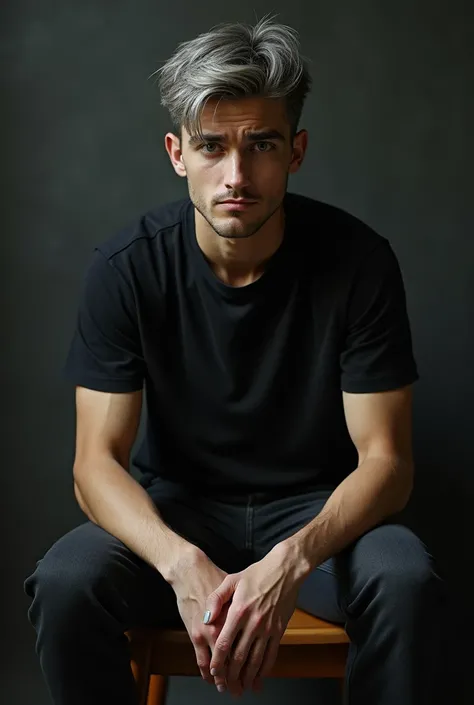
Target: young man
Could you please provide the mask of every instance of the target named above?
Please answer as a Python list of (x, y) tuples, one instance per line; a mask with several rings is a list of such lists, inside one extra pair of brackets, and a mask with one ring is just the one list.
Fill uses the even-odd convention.
[[(135, 625), (184, 624), (192, 640), (203, 679), (235, 694), (259, 685), (272, 668), (282, 634), (296, 605), (320, 617), (344, 623), (351, 639), (346, 695), (347, 702), (368, 705), (421, 705), (431, 703), (436, 641), (434, 615), (440, 596), (440, 582), (423, 543), (392, 517), (406, 505), (412, 489), (411, 385), (417, 378), (403, 284), (397, 260), (387, 240), (344, 211), (286, 191), (288, 177), (302, 166), (308, 135), (297, 127), (310, 82), (294, 30), (265, 19), (254, 27), (225, 24), (181, 46), (161, 70), (161, 93), (176, 127), (164, 140), (175, 173), (187, 179), (190, 198), (158, 207), (96, 249), (84, 282), (77, 327), (65, 370), (77, 387), (77, 439), (74, 475), (76, 498), (90, 521), (61, 538), (48, 552), (26, 584), (43, 672), (56, 705), (132, 705), (136, 700), (124, 631)], [(145, 389), (147, 420), (144, 442), (134, 460), (142, 475), (139, 483), (128, 472)]]

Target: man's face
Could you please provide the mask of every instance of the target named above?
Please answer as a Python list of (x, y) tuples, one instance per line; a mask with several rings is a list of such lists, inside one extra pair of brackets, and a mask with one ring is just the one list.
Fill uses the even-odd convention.
[[(289, 174), (297, 171), (302, 161), (306, 145), (306, 132), (302, 131), (292, 140), (284, 101), (264, 98), (245, 98), (233, 100), (209, 101), (201, 116), (201, 124), (205, 140), (192, 136), (183, 128), (180, 142), (176, 136), (167, 135), (166, 146), (174, 167), (178, 174), (187, 178), (190, 197), (195, 207), (219, 236), (226, 238), (246, 238), (258, 231), (280, 206), (286, 191)], [(246, 199), (245, 203), (238, 204), (222, 203), (229, 199)]]

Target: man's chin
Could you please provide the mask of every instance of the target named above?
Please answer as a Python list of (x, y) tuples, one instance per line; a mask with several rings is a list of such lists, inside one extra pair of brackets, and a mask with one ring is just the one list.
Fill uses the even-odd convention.
[(257, 223), (253, 226), (246, 223), (245, 225), (238, 217), (236, 218), (232, 217), (220, 218), (214, 218), (211, 222), (212, 227), (219, 236), (228, 239), (242, 239), (250, 237), (259, 229)]

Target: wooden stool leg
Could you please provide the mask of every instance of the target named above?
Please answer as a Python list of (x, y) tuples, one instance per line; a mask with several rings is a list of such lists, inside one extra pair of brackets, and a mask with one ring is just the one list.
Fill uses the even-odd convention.
[(152, 674), (150, 680), (148, 699), (147, 705), (165, 705), (169, 682), (168, 677), (160, 675)]
[(138, 695), (138, 701), (139, 705), (147, 705), (148, 701), (148, 696), (150, 681), (150, 673), (151, 651), (150, 645), (146, 641), (136, 644), (135, 642), (131, 663), (133, 675), (136, 683)]

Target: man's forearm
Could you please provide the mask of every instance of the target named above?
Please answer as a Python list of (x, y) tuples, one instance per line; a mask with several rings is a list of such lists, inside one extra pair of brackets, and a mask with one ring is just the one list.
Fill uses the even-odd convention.
[(158, 511), (148, 494), (139, 484), (112, 456), (104, 454), (95, 456), (74, 469), (74, 478), (76, 495), (79, 504), (89, 519), (123, 542), (129, 549), (159, 571), (169, 583), (173, 584), (180, 570), (180, 565), (185, 569), (183, 564), (191, 561), (199, 549), (169, 528), (161, 518)]
[(295, 559), (300, 562), (302, 578), (313, 569), (343, 549), (387, 517), (403, 509), (411, 494), (413, 469), (411, 464), (401, 459), (368, 458), (337, 487), (327, 501), (323, 509), (312, 521), (282, 543), (292, 551)]

